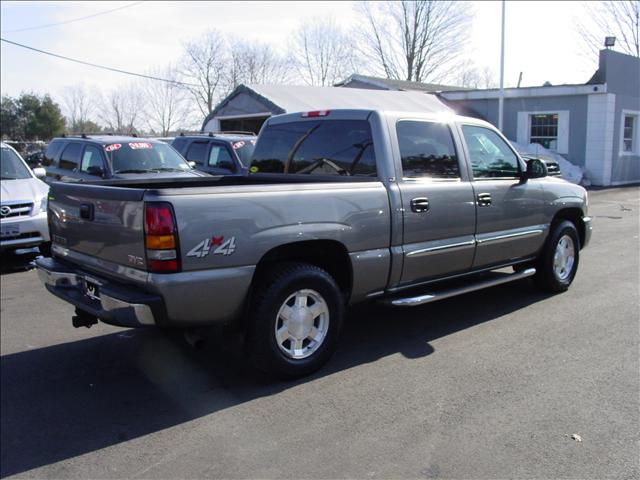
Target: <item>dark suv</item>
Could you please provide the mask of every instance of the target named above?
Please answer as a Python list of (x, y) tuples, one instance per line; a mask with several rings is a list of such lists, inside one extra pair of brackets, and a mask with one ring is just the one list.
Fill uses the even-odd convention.
[(109, 178), (172, 177), (198, 177), (206, 175), (193, 169), (185, 159), (167, 144), (156, 140), (127, 136), (99, 135), (82, 135), (56, 138), (50, 142), (43, 159), (43, 165), (47, 173), (46, 180), (68, 182), (91, 181), (101, 178)]
[(206, 134), (182, 134), (174, 139), (171, 145), (190, 162), (194, 162), (196, 169), (215, 175), (245, 175), (256, 143), (256, 135), (249, 132), (224, 132)]

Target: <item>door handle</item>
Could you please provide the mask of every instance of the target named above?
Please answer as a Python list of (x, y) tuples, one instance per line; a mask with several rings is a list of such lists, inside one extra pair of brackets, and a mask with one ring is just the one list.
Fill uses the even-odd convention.
[(81, 204), (80, 209), (80, 217), (87, 220), (92, 221), (94, 220), (94, 205), (92, 204)]
[(477, 204), (480, 206), (490, 206), (492, 202), (491, 194), (489, 193), (481, 193), (477, 195)]
[(424, 197), (419, 197), (411, 200), (411, 210), (414, 212), (418, 213), (425, 212), (429, 210), (429, 202), (428, 198)]

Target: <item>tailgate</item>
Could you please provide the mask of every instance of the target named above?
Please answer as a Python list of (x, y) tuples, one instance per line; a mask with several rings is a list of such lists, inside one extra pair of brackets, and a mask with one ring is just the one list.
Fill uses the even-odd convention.
[(53, 244), (100, 259), (131, 267), (144, 268), (145, 257), (144, 240), (144, 204), (143, 200), (145, 189), (96, 185), (66, 184), (57, 182), (52, 184), (49, 196), (49, 219), (50, 231)]

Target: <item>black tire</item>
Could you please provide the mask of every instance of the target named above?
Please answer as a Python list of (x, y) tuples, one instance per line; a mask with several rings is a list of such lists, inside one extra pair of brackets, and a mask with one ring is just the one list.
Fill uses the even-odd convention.
[[(272, 270), (259, 281), (255, 288), (245, 340), (245, 349), (248, 359), (257, 369), (282, 378), (294, 378), (308, 375), (323, 366), (329, 359), (335, 350), (341, 329), (344, 315), (344, 298), (336, 282), (326, 271), (313, 265), (302, 263), (289, 263)], [(328, 320), (324, 317), (328, 324), (323, 340), (317, 343), (314, 351), (305, 358), (293, 358), (284, 352), (277, 342), (275, 330), (277, 326), (283, 324), (279, 314), (280, 310), (290, 297), (301, 290), (310, 290), (319, 295), (328, 309)], [(304, 339), (308, 349), (311, 341)]]
[[(575, 226), (572, 222), (566, 220), (552, 225), (552, 229), (536, 265), (537, 271), (534, 277), (534, 281), (539, 288), (545, 291), (555, 293), (563, 292), (567, 290), (571, 284), (576, 274), (579, 262), (579, 257), (580, 245), (579, 236)], [(570, 268), (565, 268), (560, 274), (554, 267), (555, 255), (559, 242), (566, 237), (571, 239), (573, 250), (573, 262)]]
[(43, 256), (47, 257), (51, 257), (51, 242), (44, 242), (46, 243), (41, 243), (38, 247), (39, 251)]

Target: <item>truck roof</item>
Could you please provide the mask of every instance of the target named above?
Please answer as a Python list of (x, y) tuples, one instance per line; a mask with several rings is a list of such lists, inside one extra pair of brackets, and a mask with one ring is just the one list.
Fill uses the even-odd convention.
[(159, 143), (164, 143), (156, 138), (150, 138), (121, 135), (116, 135), (98, 134), (96, 135), (84, 134), (82, 135), (69, 135), (62, 137), (57, 137), (54, 139), (60, 139), (84, 141), (88, 140), (97, 143), (106, 144), (134, 142)]
[(306, 112), (293, 112), (270, 117), (267, 121), (268, 124), (274, 125), (296, 121), (331, 120), (352, 120), (359, 119), (363, 120), (367, 119), (372, 112), (415, 118), (420, 118), (431, 121), (446, 122), (454, 121), (493, 128), (496, 128), (487, 121), (476, 118), (458, 115), (449, 109), (442, 111), (424, 111), (414, 108), (408, 109), (358, 108), (347, 109), (343, 108), (335, 108), (337, 109), (317, 110)]

